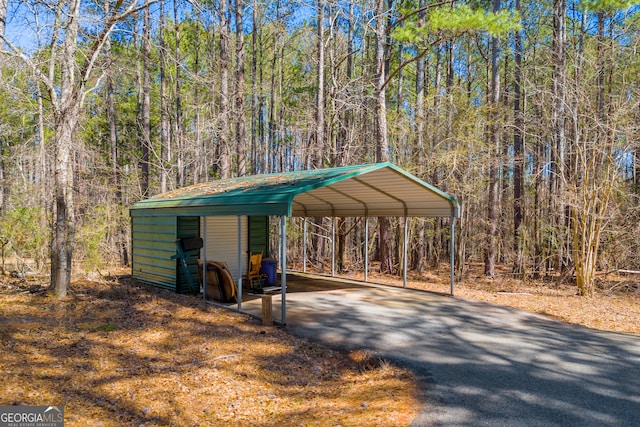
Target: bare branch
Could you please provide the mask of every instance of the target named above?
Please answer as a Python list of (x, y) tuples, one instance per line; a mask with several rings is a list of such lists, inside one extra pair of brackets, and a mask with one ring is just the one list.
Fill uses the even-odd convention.
[[(85, 64), (81, 72), (81, 78), (83, 82), (87, 82), (104, 45), (112, 33), (114, 28), (117, 23), (157, 2), (159, 0), (146, 0), (143, 5), (137, 6), (137, 3), (134, 1), (121, 13), (114, 12), (114, 14), (104, 18), (106, 18), (105, 26), (100, 34), (94, 42), (89, 52), (88, 57), (90, 58)], [(121, 5), (122, 0), (118, 2), (114, 11)]]
[(410, 64), (424, 57), (431, 48), (435, 45), (441, 42), (446, 38), (441, 37), (429, 43), (430, 44), (417, 55), (401, 64), (394, 70), (389, 75), (384, 82), (383, 87), (386, 87), (393, 78), (403, 69)]
[(24, 53), (2, 34), (0, 34), (0, 38), (9, 49), (0, 51), (0, 53), (16, 58), (22, 61), (34, 74), (45, 86), (50, 94), (52, 103), (57, 100), (57, 96), (53, 82), (53, 81), (38, 68), (36, 63), (24, 54)]

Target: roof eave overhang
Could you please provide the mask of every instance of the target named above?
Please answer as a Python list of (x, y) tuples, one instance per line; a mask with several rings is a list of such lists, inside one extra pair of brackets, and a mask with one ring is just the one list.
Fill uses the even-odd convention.
[[(346, 174), (335, 179), (326, 181), (298, 189), (293, 197), (292, 216), (336, 216), (353, 217), (362, 216), (379, 217), (383, 216), (400, 217), (460, 217), (460, 205), (454, 197), (423, 181), (391, 163), (387, 162), (370, 165), (371, 166), (365, 169), (356, 171), (350, 174)], [(419, 187), (440, 202), (437, 208), (409, 206), (400, 198), (393, 195), (393, 191), (384, 191), (367, 184), (364, 179), (358, 177), (379, 170), (390, 170), (409, 182)], [(349, 180), (360, 183), (378, 193), (379, 197), (398, 205), (394, 208), (382, 208), (371, 203), (367, 203), (355, 196), (339, 190), (335, 188), (342, 182)], [(317, 194), (320, 189), (327, 189), (353, 201), (353, 206), (346, 209), (339, 208), (329, 198), (323, 198)], [(313, 198), (324, 206), (312, 208), (300, 200), (299, 195)]]
[[(358, 167), (351, 172), (324, 180), (314, 180), (308, 185), (296, 186), (265, 194), (258, 189), (247, 188), (244, 192), (223, 193), (186, 197), (148, 199), (136, 203), (130, 210), (132, 216), (233, 216), (237, 215), (262, 216), (339, 216), (350, 217), (365, 216), (451, 217), (460, 218), (460, 206), (455, 198), (390, 163), (380, 163)], [(370, 183), (377, 175), (377, 180), (394, 181), (395, 187), (388, 188)], [(405, 191), (406, 200), (400, 195), (394, 194), (399, 187), (412, 188)], [(409, 197), (407, 191), (420, 193), (420, 198)], [(367, 200), (361, 195), (364, 191), (369, 192)], [(402, 179), (396, 182), (397, 176)]]

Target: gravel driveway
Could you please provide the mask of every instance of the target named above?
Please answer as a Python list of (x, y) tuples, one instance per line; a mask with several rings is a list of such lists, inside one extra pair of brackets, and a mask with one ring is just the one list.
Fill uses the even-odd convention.
[(380, 286), (354, 287), (335, 290), (287, 294), (287, 332), (343, 349), (369, 349), (382, 358), (399, 363), (413, 370), (420, 378), (423, 390), (424, 406), (413, 426), (640, 426), (640, 336), (602, 332), (568, 324), (518, 310), (486, 303), (437, 295), (421, 291)]

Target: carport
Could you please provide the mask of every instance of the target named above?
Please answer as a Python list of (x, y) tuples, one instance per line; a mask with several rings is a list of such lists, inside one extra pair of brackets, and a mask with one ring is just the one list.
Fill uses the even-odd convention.
[[(132, 221), (132, 277), (164, 287), (171, 280), (178, 280), (177, 274), (152, 275), (153, 262), (165, 261), (162, 254), (147, 255), (158, 246), (152, 224), (161, 223), (170, 230), (172, 218), (237, 216), (237, 260), (238, 310), (242, 310), (242, 260), (245, 256), (241, 239), (243, 230), (241, 218), (249, 216), (275, 216), (280, 218), (280, 224), (281, 312), (281, 322), (286, 323), (286, 286), (287, 268), (286, 252), (287, 241), (287, 217), (363, 217), (365, 221), (365, 240), (368, 240), (369, 217), (404, 217), (404, 279), (406, 284), (408, 217), (450, 217), (451, 294), (454, 290), (454, 227), (461, 210), (455, 198), (390, 163), (371, 164), (240, 177), (193, 185), (138, 202), (130, 210)], [(163, 233), (163, 244), (169, 242), (170, 231)], [(201, 256), (206, 265), (207, 256), (205, 243)], [(368, 255), (365, 259), (365, 278), (368, 271)], [(207, 236), (205, 220), (203, 235)]]

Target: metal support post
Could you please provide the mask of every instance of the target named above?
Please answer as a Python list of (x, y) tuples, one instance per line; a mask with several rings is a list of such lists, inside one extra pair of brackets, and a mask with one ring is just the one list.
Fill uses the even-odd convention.
[(408, 261), (407, 257), (408, 251), (408, 219), (405, 215), (404, 220), (404, 230), (403, 253), (403, 287), (406, 288), (407, 286), (407, 273)]
[(368, 252), (369, 238), (369, 216), (365, 217), (365, 244), (364, 249), (365, 261), (364, 266), (365, 264), (364, 278), (365, 282), (368, 282), (369, 264), (369, 256)]
[(304, 218), (303, 229), (303, 272), (306, 273), (307, 269), (307, 221), (307, 217)]
[(331, 241), (332, 261), (332, 277), (335, 277), (335, 217), (332, 217), (332, 228), (331, 230), (332, 234)]
[(286, 276), (287, 272), (286, 247), (287, 240), (286, 233), (286, 216), (282, 216), (281, 219), (281, 261), (281, 321), (283, 325), (286, 325)]
[(238, 264), (238, 283), (237, 287), (238, 305), (238, 310), (241, 310), (242, 306), (242, 217), (238, 214), (237, 221), (237, 228), (238, 238), (237, 242), (238, 248), (237, 258)]

